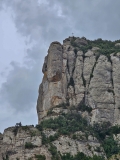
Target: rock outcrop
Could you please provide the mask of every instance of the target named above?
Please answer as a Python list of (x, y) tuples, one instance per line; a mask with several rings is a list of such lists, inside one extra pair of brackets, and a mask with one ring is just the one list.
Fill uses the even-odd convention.
[[(50, 144), (43, 144), (42, 140), (43, 138), (42, 134), (44, 133), (44, 135), (48, 138), (52, 135), (53, 137), (55, 133), (56, 132), (51, 129), (47, 129), (42, 132), (41, 132), (36, 128), (32, 126), (23, 126), (16, 128), (17, 127), (12, 127), (5, 129), (3, 135), (0, 135), (0, 160), (7, 159), (7, 157), (11, 160), (37, 160), (37, 157), (43, 156), (47, 160), (52, 160), (52, 154), (50, 151)], [(87, 139), (86, 136), (84, 132), (79, 131), (74, 134), (78, 137), (78, 141), (77, 139), (73, 139), (68, 136), (64, 136), (62, 135), (57, 139), (55, 141), (51, 142), (52, 144), (61, 154), (62, 155), (66, 153), (70, 153), (71, 155), (75, 155), (79, 152), (82, 152), (88, 156), (92, 156), (95, 154), (99, 156), (105, 156), (105, 155), (104, 151), (99, 142), (94, 136), (90, 135), (89, 135)], [(40, 159), (45, 160), (44, 159)]]
[[(113, 124), (120, 124), (120, 64), (120, 52), (115, 54), (112, 50), (109, 55), (101, 54), (99, 52), (100, 48), (93, 45), (92, 48), (85, 51), (81, 48), (88, 46), (88, 41), (84, 37), (82, 38), (69, 37), (63, 41), (63, 45), (58, 42), (52, 42), (49, 48), (43, 67), (43, 72), (44, 76), (39, 90), (39, 95), (37, 104), (38, 122), (40, 123), (42, 119), (46, 116), (49, 109), (53, 107), (62, 103), (65, 103), (68, 108), (73, 107), (77, 108), (83, 104), (93, 109), (92, 110), (91, 115), (87, 115), (90, 125), (96, 122), (100, 122), (109, 121)], [(114, 47), (118, 46), (118, 42)]]
[(47, 160), (51, 160), (51, 155), (47, 148), (43, 145), (42, 144), (42, 138), (39, 132), (35, 127), (31, 126), (25, 126), (21, 127), (12, 127), (5, 129), (4, 133), (3, 134), (2, 139), (3, 139), (0, 145), (0, 160), (3, 160), (4, 157), (5, 159), (7, 155), (9, 158), (9, 160), (17, 160), (15, 159), (23, 160), (27, 160), (30, 158), (34, 160), (35, 159), (35, 155), (45, 155)]
[(36, 127), (32, 126), (22, 126), (20, 122), (14, 127), (10, 127), (4, 130), (3, 134), (0, 133), (0, 160), (38, 160), (36, 159), (45, 160), (60, 160), (64, 159), (63, 156), (75, 156), (82, 151), (82, 156), (92, 157), (96, 154), (97, 159), (101, 159), (101, 155), (104, 159), (111, 158), (113, 160), (120, 157), (119, 153), (120, 147), (120, 41), (113, 42), (107, 41), (103, 41), (100, 39), (93, 41), (88, 40), (84, 37), (81, 38), (77, 37), (69, 37), (63, 41), (63, 45), (58, 42), (52, 42), (48, 50), (48, 54), (45, 58), (42, 70), (44, 75), (39, 88), (39, 94), (37, 102), (38, 124)]

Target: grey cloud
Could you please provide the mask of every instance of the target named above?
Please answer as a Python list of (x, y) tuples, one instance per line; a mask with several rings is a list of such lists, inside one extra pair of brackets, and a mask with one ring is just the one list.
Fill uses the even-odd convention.
[[(49, 0), (45, 1), (48, 3), (40, 3), (40, 5), (38, 5), (38, 1), (28, 0), (24, 1), (20, 0), (16, 0), (8, 1), (10, 0), (5, 0), (6, 4), (9, 6), (11, 6), (15, 13), (14, 19), (15, 21), (16, 26), (18, 30), (22, 35), (27, 36), (29, 37), (31, 41), (33, 40), (38, 41), (42, 40), (42, 42), (47, 43), (47, 45), (52, 41), (57, 40), (61, 41), (64, 38), (71, 35), (72, 32), (74, 32), (76, 36), (86, 36), (87, 38), (91, 38), (93, 39), (103, 37), (101, 38), (108, 39), (118, 39), (119, 37), (118, 33), (119, 33), (120, 24), (119, 20), (120, 14), (119, 5), (120, 7), (120, 1), (118, 0), (114, 1), (110, 0), (103, 1), (99, 0), (76, 0), (75, 2), (67, 0), (66, 1), (62, 0), (61, 1), (57, 0)], [(61, 12), (60, 16), (59, 14), (60, 10)]]
[[(59, 39), (61, 38), (62, 40), (61, 33), (63, 37), (64, 26), (68, 26), (66, 19), (64, 17), (58, 16), (58, 8), (55, 7), (55, 3), (51, 8), (50, 3), (50, 1), (48, 1), (49, 3), (43, 4), (45, 3), (38, 5), (38, 4), (37, 0), (36, 1), (30, 0), (23, 1), (21, 0), (16, 0), (10, 1), (6, 0), (6, 3), (9, 7), (10, 5), (15, 13), (15, 14), (14, 18), (17, 29), (23, 36), (28, 36), (32, 42), (32, 40), (36, 40), (35, 41), (42, 39), (42, 42), (49, 42), (50, 44), (50, 41), (55, 39), (55, 38)], [(68, 28), (70, 28), (69, 26)]]
[(17, 112), (21, 112), (29, 109), (33, 107), (35, 108), (34, 104), (36, 104), (38, 87), (41, 79), (40, 70), (41, 66), (37, 64), (33, 64), (35, 65), (31, 67), (33, 68), (21, 67), (17, 64), (14, 62), (11, 63), (11, 64), (13, 68), (10, 72), (5, 83), (3, 83), (2, 88), (0, 92), (1, 98), (0, 100), (3, 105), (6, 101), (9, 103), (10, 107), (14, 108)]
[(51, 4), (54, 3), (56, 3), (61, 6), (62, 10), (62, 14), (70, 18), (73, 24), (74, 31), (76, 34), (77, 35), (81, 36), (86, 36), (87, 38), (91, 38), (93, 39), (98, 38), (109, 39), (116, 40), (114, 39), (119, 39), (119, 32), (120, 24), (119, 20), (120, 14), (119, 5), (120, 7), (120, 1), (118, 0), (115, 1), (109, 0), (104, 1), (104, 2), (100, 0), (95, 1), (95, 0), (88, 1), (90, 0), (82, 0), (75, 2), (67, 0), (66, 1), (60, 0), (62, 1), (55, 0), (51, 0)]
[(0, 10), (4, 9), (3, 8), (3, 0), (1, 0), (0, 3)]
[[(24, 1), (18, 0), (19, 1), (14, 0), (12, 1), (8, 1), (6, 0), (6, 2), (8, 6), (12, 6), (13, 11), (14, 9), (15, 14), (14, 18), (16, 26), (18, 30), (22, 35), (30, 37), (30, 40), (40, 41), (41, 38), (42, 40), (42, 42), (50, 43), (52, 41), (57, 39), (58, 40), (62, 40), (64, 36), (66, 36), (70, 35), (74, 27), (74, 31), (75, 29), (75, 24), (78, 17), (77, 18), (76, 13), (79, 12), (79, 9), (77, 4), (79, 4), (79, 1), (75, 3), (70, 3), (70, 1), (67, 5), (65, 0), (64, 4), (63, 2), (64, 1), (60, 1), (63, 3), (62, 5), (60, 3), (58, 6), (57, 1), (54, 1), (52, 4), (52, 1), (47, 1), (49, 2), (45, 4), (41, 4), (38, 6), (37, 0), (36, 1), (28, 0)], [(59, 16), (58, 14), (58, 10), (60, 7), (60, 5), (61, 5), (61, 10), (62, 10), (64, 16)], [(80, 19), (82, 18), (83, 19), (82, 15), (84, 10), (80, 10), (80, 12), (81, 16), (78, 18)], [(83, 1), (83, 8), (85, 3)], [(76, 28), (79, 32), (80, 28), (79, 27), (79, 31), (78, 28)], [(76, 7), (77, 5), (77, 9)]]

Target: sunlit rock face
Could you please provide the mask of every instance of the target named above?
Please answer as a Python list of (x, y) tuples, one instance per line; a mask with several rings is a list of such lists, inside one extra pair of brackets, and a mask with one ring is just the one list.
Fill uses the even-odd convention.
[(120, 64), (120, 53), (114, 54), (111, 53), (108, 57), (104, 54), (99, 54), (99, 47), (93, 46), (85, 51), (81, 48), (88, 45), (88, 41), (84, 37), (82, 38), (69, 37), (63, 41), (63, 45), (58, 42), (52, 42), (48, 50), (48, 54), (45, 58), (44, 64), (42, 69), (44, 76), (41, 84), (39, 90), (39, 94), (37, 104), (38, 122), (40, 123), (42, 119), (46, 116), (49, 109), (53, 107), (62, 103), (66, 104), (68, 108), (72, 106), (76, 108), (82, 103), (92, 108), (91, 114), (88, 118), (91, 125), (96, 122), (110, 121), (113, 124), (120, 124)]

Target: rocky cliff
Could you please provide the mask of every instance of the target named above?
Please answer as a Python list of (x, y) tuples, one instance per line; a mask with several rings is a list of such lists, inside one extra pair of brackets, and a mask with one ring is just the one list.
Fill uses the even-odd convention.
[(44, 75), (39, 88), (39, 94), (37, 103), (38, 125), (34, 126), (25, 126), (19, 125), (5, 129), (3, 134), (0, 134), (0, 160), (77, 160), (102, 160), (111, 158), (111, 160), (120, 159), (120, 85), (120, 40), (112, 42), (99, 39), (92, 41), (85, 39), (87, 38), (70, 37), (63, 41), (63, 45), (58, 42), (52, 42), (48, 50), (48, 54), (45, 58), (42, 70)]
[(83, 108), (81, 106), (86, 106), (92, 109), (91, 114), (83, 113), (87, 115), (86, 116), (90, 124), (92, 124), (95, 122), (100, 122), (109, 121), (113, 124), (120, 124), (120, 54), (119, 49), (120, 43), (116, 42), (104, 41), (100, 39), (93, 41), (88, 40), (85, 38), (73, 37), (69, 37), (63, 41), (63, 45), (58, 42), (52, 42), (48, 50), (48, 54), (45, 58), (44, 64), (42, 69), (44, 76), (41, 84), (39, 90), (39, 95), (37, 105), (37, 110), (39, 122), (40, 123), (42, 119), (46, 116), (49, 109), (57, 105), (64, 103), (69, 108), (73, 107), (77, 109)]
[[(55, 139), (51, 140), (50, 141), (51, 137), (53, 138), (56, 132), (52, 129), (45, 129), (41, 132), (36, 128), (32, 126), (24, 126), (17, 128), (17, 133), (16, 131), (16, 127), (11, 127), (5, 130), (3, 135), (2, 137), (2, 141), (0, 144), (0, 160), (60, 160), (58, 154), (59, 153), (64, 155), (66, 153), (70, 153), (71, 155), (75, 155), (79, 152), (83, 152), (85, 155), (90, 156), (97, 155), (101, 156), (101, 155), (105, 156), (104, 150), (101, 146), (99, 141), (92, 135), (90, 134), (87, 138), (85, 132), (80, 132), (82, 131), (75, 132), (75, 134), (77, 138), (76, 139), (71, 137), (67, 135), (61, 135)], [(46, 139), (49, 139), (49, 141), (44, 141), (45, 137), (46, 135)]]

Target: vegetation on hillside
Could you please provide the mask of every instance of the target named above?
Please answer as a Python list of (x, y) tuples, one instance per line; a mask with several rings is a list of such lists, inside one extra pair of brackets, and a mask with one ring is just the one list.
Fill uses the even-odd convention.
[(52, 160), (104, 160), (104, 157), (102, 157), (94, 155), (93, 157), (89, 157), (84, 154), (85, 153), (79, 152), (76, 154), (78, 155), (73, 156), (69, 153), (68, 153), (61, 155), (61, 153), (57, 151), (57, 148), (51, 143), (50, 142), (50, 146), (49, 150), (52, 156)]
[[(101, 124), (96, 123), (92, 126), (88, 124), (85, 118), (81, 118), (83, 117), (79, 114), (77, 113), (71, 113), (67, 114), (63, 114), (54, 119), (50, 118), (51, 119), (44, 120), (40, 123), (42, 124), (36, 126), (39, 131), (40, 129), (42, 136), (42, 143), (45, 144), (51, 144), (51, 142), (59, 138), (61, 134), (62, 135), (67, 135), (74, 139), (77, 139), (77, 137), (74, 133), (77, 131), (81, 131), (85, 133), (86, 139), (88, 138), (88, 135), (92, 135), (96, 137), (100, 142), (106, 154), (107, 158), (111, 157), (112, 155), (117, 154), (120, 152), (120, 148), (116, 141), (114, 140), (113, 135), (119, 134), (120, 132), (120, 128), (118, 125), (114, 126), (111, 126), (110, 122), (105, 122)], [(56, 133), (48, 138), (45, 135), (42, 131), (45, 129), (52, 129), (57, 132)], [(75, 158), (80, 155), (76, 155), (76, 157), (74, 157), (69, 154), (67, 154), (62, 157), (64, 159), (62, 160), (67, 160), (68, 156), (70, 160), (75, 160), (77, 159)], [(88, 160), (85, 154), (83, 160)], [(91, 157), (88, 158), (91, 160), (93, 160), (89, 158)], [(97, 158), (100, 159), (100, 157)], [(53, 148), (55, 149), (54, 146)], [(99, 149), (98, 150), (99, 152)]]
[(103, 40), (100, 38), (99, 38), (95, 40), (87, 40), (86, 38), (86, 40), (88, 43), (88, 45), (82, 46), (77, 45), (76, 41), (75, 43), (76, 37), (73, 37), (71, 41), (71, 45), (75, 48), (75, 52), (78, 52), (76, 51), (81, 50), (85, 53), (89, 50), (87, 49), (92, 49), (92, 47), (97, 47), (99, 48), (98, 52), (101, 54), (107, 55), (106, 56), (111, 54), (112, 53), (117, 54), (115, 53), (120, 52), (120, 46), (115, 46), (116, 43), (120, 43), (120, 40), (113, 41), (107, 40)]

